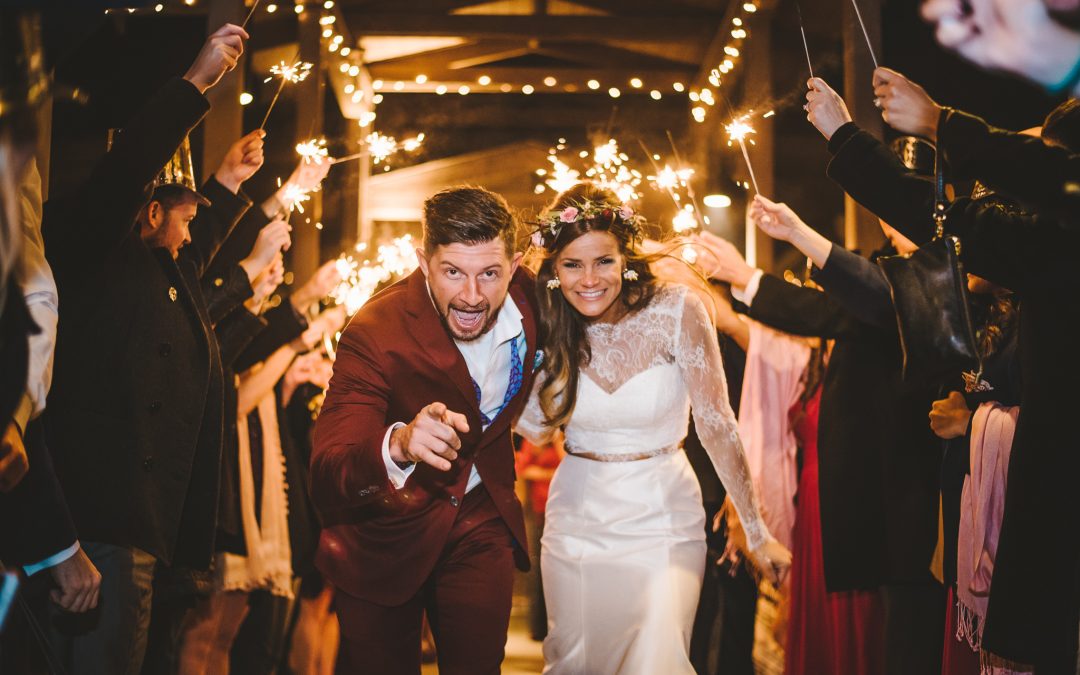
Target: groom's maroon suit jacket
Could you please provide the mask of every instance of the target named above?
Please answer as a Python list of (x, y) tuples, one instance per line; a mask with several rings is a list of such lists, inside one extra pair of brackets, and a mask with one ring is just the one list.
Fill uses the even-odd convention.
[[(510, 423), (517, 417), (532, 389), (537, 333), (533, 277), (522, 269), (514, 275), (506, 302), (515, 302), (522, 313), (527, 346), (521, 390), (483, 433), (480, 412), (467, 364), (444, 327), (428, 293), (425, 276), (419, 270), (371, 299), (354, 317), (341, 336), (332, 380), (316, 424), (311, 467), (311, 495), (324, 520), (316, 564), (332, 584), (350, 595), (376, 604), (395, 606), (413, 597), (434, 569), (461, 504), (472, 465), (476, 464), (484, 486), (516, 541), (515, 558), (520, 569), (529, 568), (521, 506), (514, 493), (515, 469)], [(470, 432), (461, 435), (462, 450), (447, 473), (419, 463), (401, 490), (393, 488), (382, 457), (382, 440), (394, 422), (409, 423), (424, 406), (436, 401), (467, 416)]]

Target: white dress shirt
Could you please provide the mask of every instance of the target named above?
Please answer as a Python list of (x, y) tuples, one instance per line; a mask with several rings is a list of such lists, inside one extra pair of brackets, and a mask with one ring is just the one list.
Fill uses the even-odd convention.
[(753, 274), (744, 288), (739, 288), (732, 286), (731, 292), (734, 299), (749, 307), (751, 306), (759, 288), (762, 277), (764, 273), (763, 270), (758, 269)]
[[(514, 300), (507, 296), (494, 325), (488, 332), (471, 341), (454, 341), (465, 361), (471, 377), (481, 389), (480, 409), (489, 420), (494, 420), (503, 405), (509, 384), (512, 360), (510, 347), (515, 337), (520, 358), (524, 359), (527, 352), (524, 335), (523, 317)], [(391, 426), (384, 437), (382, 451), (385, 466), (392, 484), (397, 488), (401, 488), (415, 468), (415, 464), (403, 469), (391, 459), (389, 449), (390, 438), (393, 431), (407, 424), (399, 422)], [(474, 463), (466, 487), (467, 493), (483, 482)]]

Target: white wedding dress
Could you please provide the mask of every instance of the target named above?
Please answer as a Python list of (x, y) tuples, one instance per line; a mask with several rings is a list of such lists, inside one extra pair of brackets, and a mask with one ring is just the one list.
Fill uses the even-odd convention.
[[(557, 675), (693, 675), (688, 649), (706, 561), (705, 520), (700, 487), (680, 443), (686, 437), (691, 406), (698, 434), (739, 513), (751, 549), (763, 544), (770, 536), (761, 518), (728, 396), (716, 333), (699, 297), (684, 286), (663, 286), (648, 306), (614, 324), (593, 324), (588, 329), (592, 358), (579, 379), (576, 407), (564, 431), (568, 454), (554, 475), (547, 504), (541, 558), (549, 631), (543, 647), (546, 673)], [(535, 391), (517, 425), (517, 432), (537, 442), (547, 436)]]

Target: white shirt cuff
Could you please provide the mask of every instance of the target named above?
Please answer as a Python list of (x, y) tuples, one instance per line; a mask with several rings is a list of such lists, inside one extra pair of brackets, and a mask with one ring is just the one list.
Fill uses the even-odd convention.
[(29, 577), (41, 571), (55, 566), (67, 560), (76, 554), (80, 548), (80, 543), (76, 540), (71, 546), (37, 563), (24, 566), (24, 573)]
[(407, 469), (403, 469), (391, 458), (389, 449), (391, 436), (394, 430), (408, 425), (398, 422), (390, 426), (385, 435), (382, 446), (382, 455), (389, 479), (396, 489), (400, 489), (404, 484), (415, 468), (415, 464), (410, 465)]
[(753, 300), (759, 288), (760, 282), (764, 272), (760, 269), (755, 271), (744, 288), (740, 290), (736, 287), (732, 286), (732, 297), (748, 307), (752, 305)]

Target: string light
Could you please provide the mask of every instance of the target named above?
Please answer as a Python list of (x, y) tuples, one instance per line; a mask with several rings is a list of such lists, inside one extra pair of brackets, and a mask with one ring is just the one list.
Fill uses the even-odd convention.
[(491, 84), (492, 80), (488, 75), (482, 75), (477, 79), (478, 83), (482, 86), (487, 86)]
[(644, 85), (640, 78), (635, 77), (630, 80), (630, 85), (634, 88), (640, 88)]
[(543, 82), (546, 86), (551, 87), (556, 86), (557, 82), (556, 78), (552, 76), (548, 76), (544, 78)]
[(619, 89), (615, 87), (608, 88), (608, 94), (613, 98), (617, 98), (621, 96), (621, 93)]
[(522, 87), (522, 93), (526, 95), (531, 95), (535, 90), (531, 84), (527, 84)]

